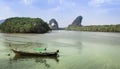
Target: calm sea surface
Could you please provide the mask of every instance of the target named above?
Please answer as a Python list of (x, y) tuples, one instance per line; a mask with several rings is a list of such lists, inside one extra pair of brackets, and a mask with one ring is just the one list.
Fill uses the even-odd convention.
[[(52, 31), (51, 33), (43, 34), (8, 34), (0, 33), (0, 69), (120, 69), (120, 33), (113, 33), (95, 32), (86, 32), (68, 31)], [(16, 57), (14, 53), (9, 49), (12, 48), (19, 50), (26, 51), (35, 52), (34, 49), (37, 48), (42, 48), (47, 48), (48, 51), (55, 51), (59, 49), (60, 51), (59, 56), (58, 58), (54, 58), (30, 57), (22, 58), (24, 57)], [(8, 45), (11, 44), (11, 46)]]

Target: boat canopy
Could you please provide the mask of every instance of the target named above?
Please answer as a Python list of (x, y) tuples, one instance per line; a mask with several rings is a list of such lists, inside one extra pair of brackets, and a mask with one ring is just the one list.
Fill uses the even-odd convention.
[(37, 52), (41, 52), (46, 51), (46, 48), (34, 48), (33, 50)]

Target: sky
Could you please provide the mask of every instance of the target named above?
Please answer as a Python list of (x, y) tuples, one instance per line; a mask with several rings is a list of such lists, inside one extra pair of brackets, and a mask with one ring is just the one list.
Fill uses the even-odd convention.
[(72, 23), (75, 18), (81, 15), (82, 17), (83, 15), (82, 25), (100, 25), (116, 24), (120, 24), (120, 0), (0, 0), (0, 20), (12, 17), (24, 17), (41, 18), (45, 21), (49, 23), (49, 19), (50, 21), (52, 18), (56, 19), (60, 27), (66, 27)]

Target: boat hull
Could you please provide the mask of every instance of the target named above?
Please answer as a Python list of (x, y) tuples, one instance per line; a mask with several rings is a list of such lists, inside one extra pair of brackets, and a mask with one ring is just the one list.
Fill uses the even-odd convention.
[(25, 56), (34, 56), (47, 57), (58, 57), (58, 52), (57, 51), (55, 52), (49, 52), (39, 53), (35, 53), (27, 52), (19, 51), (12, 49), (11, 49), (16, 55)]

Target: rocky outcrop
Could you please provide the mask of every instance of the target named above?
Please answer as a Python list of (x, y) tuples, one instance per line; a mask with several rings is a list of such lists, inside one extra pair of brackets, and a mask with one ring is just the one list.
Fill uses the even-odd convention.
[(81, 26), (82, 24), (81, 25), (83, 17), (82, 16), (78, 16), (73, 22), (71, 25), (74, 26)]
[(51, 19), (49, 22), (49, 27), (53, 30), (58, 30), (59, 28), (58, 23), (55, 19)]

